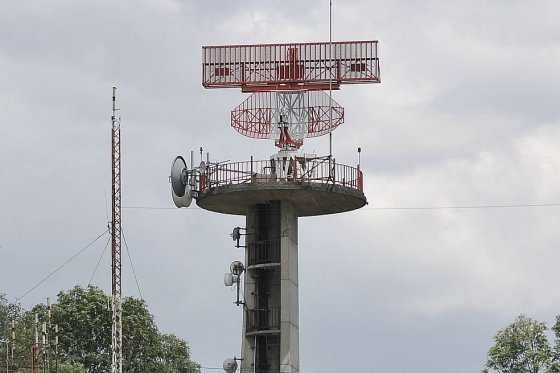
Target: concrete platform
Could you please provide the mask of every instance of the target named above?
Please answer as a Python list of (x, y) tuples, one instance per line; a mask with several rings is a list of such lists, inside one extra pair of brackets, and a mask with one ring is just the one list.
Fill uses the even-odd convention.
[(360, 190), (346, 186), (321, 183), (295, 181), (270, 181), (265, 183), (259, 182), (251, 182), (239, 184), (222, 185), (204, 190), (200, 192), (196, 201), (198, 206), (207, 210), (220, 213), (238, 215), (246, 215), (248, 207), (257, 203), (275, 200), (287, 201), (293, 205), (296, 210), (297, 216), (313, 216), (340, 213), (358, 209), (367, 204), (366, 196)]

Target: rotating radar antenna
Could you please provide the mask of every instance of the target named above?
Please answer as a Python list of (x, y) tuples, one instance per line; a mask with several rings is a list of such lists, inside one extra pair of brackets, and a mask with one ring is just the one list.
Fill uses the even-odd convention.
[(325, 92), (340, 89), (341, 84), (358, 83), (380, 83), (379, 60), (377, 54), (377, 41), (350, 41), (348, 42), (335, 42), (210, 46), (203, 47), (203, 79), (202, 83), (205, 88), (241, 88), (242, 92), (252, 94), (231, 112), (231, 126), (240, 133), (251, 138), (266, 139), (275, 139), (275, 145), (283, 150), (300, 149), (305, 138), (320, 136), (330, 133), (344, 122), (344, 109)]

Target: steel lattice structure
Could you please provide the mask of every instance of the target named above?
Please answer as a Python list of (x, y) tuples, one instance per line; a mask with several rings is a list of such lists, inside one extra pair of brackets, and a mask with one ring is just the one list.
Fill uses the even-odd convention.
[(116, 118), (116, 87), (113, 88), (112, 142), (112, 222), (111, 226), (112, 242), (112, 350), (112, 356), (111, 373), (122, 373), (122, 310), (121, 271), (122, 267), (121, 262), (121, 240), (122, 236), (121, 227), (121, 163), (120, 140), (120, 118)]
[(279, 129), (277, 125), (280, 121), (281, 114), (285, 122), (290, 126), (291, 134), (299, 138), (304, 138), (320, 136), (328, 133), (344, 122), (344, 109), (335, 101), (330, 98), (324, 91), (308, 91), (257, 92), (255, 92), (231, 112), (231, 126), (240, 133), (246, 136), (254, 138), (270, 138), (279, 135)]
[(290, 146), (300, 148), (304, 138), (320, 136), (330, 133), (344, 121), (344, 109), (324, 92), (339, 89), (341, 84), (358, 83), (380, 83), (380, 70), (378, 54), (378, 41), (364, 41), (269, 44), (248, 45), (202, 46), (202, 85), (206, 88), (241, 88), (242, 92), (253, 94), (231, 112), (231, 126), (240, 133), (249, 137), (263, 139), (274, 138), (278, 147)]
[(240, 87), (243, 92), (302, 89), (317, 89), (321, 90), (336, 89), (343, 83), (374, 83), (380, 81), (380, 70), (377, 52), (378, 41), (351, 41), (347, 42), (296, 43), (217, 46), (203, 46), (203, 58), (202, 85), (207, 88)]

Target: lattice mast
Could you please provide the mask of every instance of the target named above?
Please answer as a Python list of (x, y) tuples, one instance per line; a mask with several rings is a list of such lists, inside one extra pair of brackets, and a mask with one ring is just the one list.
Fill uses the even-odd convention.
[(122, 267), (121, 262), (121, 240), (122, 236), (121, 229), (121, 163), (120, 140), (120, 117), (116, 117), (116, 87), (113, 87), (112, 106), (112, 221), (111, 225), (112, 251), (112, 354), (111, 373), (122, 373), (122, 310), (121, 271)]

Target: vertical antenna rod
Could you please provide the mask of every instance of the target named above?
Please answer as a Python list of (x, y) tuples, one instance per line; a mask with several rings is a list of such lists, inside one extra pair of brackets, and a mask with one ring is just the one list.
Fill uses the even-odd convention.
[(39, 347), (38, 326), (39, 321), (38, 318), (38, 314), (35, 314), (35, 320), (34, 327), (35, 337), (34, 341), (35, 341), (34, 345), (32, 347), (32, 373), (39, 373), (38, 354)]
[(112, 250), (112, 356), (111, 373), (122, 373), (122, 329), (121, 278), (121, 194), (121, 169), (120, 136), (120, 117), (116, 118), (116, 87), (113, 87), (112, 106), (112, 222), (111, 226)]
[[(329, 71), (330, 72), (329, 77), (329, 126), (331, 129), (329, 132), (329, 165), (332, 157), (332, 62), (331, 63)], [(332, 61), (332, 0), (330, 0), (329, 3), (329, 59)], [(329, 167), (330, 171), (331, 167)]]
[(15, 320), (12, 320), (11, 335), (12, 341), (11, 356), (12, 362), (14, 358), (15, 342), (16, 337), (15, 336)]

